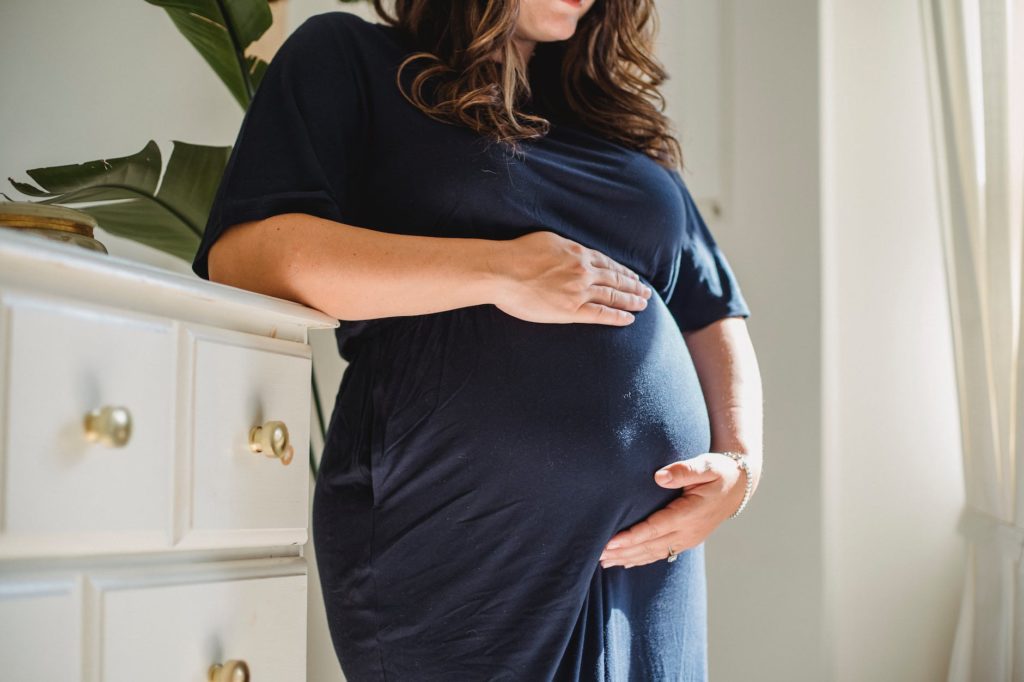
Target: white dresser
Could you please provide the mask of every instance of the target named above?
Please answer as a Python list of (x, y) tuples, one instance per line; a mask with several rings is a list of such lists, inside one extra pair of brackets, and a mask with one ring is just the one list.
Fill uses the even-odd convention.
[(0, 679), (4, 682), (242, 682), (300, 682), (306, 679), (307, 571), (301, 548), (308, 538), (310, 393), (311, 353), (307, 330), (338, 326), (335, 319), (303, 306), (5, 229), (0, 231)]

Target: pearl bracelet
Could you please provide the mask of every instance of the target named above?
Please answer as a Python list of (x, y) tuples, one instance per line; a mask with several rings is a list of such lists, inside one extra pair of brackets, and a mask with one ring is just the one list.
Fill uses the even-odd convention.
[(753, 481), (749, 465), (745, 454), (727, 451), (720, 453), (732, 458), (743, 471), (745, 475), (746, 482), (744, 496), (738, 508), (729, 518), (734, 518), (740, 514), (749, 501), (753, 487)]

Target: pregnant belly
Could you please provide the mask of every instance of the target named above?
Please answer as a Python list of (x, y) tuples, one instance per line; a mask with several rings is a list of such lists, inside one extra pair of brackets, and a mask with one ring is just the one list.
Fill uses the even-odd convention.
[(660, 466), (707, 451), (710, 444), (709, 422), (702, 391), (684, 340), (663, 301), (656, 294), (631, 325), (620, 327), (592, 324), (547, 324), (522, 321), (488, 304), (399, 320), (377, 343), (378, 380), (374, 409), (382, 418), (377, 461), (372, 463), (375, 499), (399, 504), (420, 490), (423, 476), (446, 488), (506, 499), (527, 493), (544, 506), (557, 499), (586, 507), (602, 504), (605, 517), (615, 525), (639, 520), (679, 493), (656, 486), (652, 475)]
[[(525, 322), (488, 305), (382, 322), (345, 372), (317, 482), (313, 522), (321, 578), (331, 594), (350, 595), (354, 605), (344, 616), (356, 636), (375, 625), (358, 619), (375, 608), (388, 615), (376, 636), (392, 649), (429, 658), (478, 631), (488, 633), (487, 646), (522, 647), (522, 632), (538, 632), (538, 660), (556, 661), (565, 647), (563, 635), (574, 628), (603, 547), (612, 535), (652, 514), (681, 492), (656, 485), (652, 474), (662, 465), (706, 451), (711, 441), (706, 406), (685, 342), (663, 301), (656, 295), (630, 326), (618, 327), (590, 324), (555, 325)], [(682, 562), (653, 566), (654, 572), (689, 566), (686, 552)], [(653, 585), (669, 580), (656, 572)]]

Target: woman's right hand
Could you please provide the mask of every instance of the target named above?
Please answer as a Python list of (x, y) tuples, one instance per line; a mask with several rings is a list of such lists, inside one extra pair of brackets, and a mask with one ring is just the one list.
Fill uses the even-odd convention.
[(547, 323), (595, 323), (624, 327), (634, 321), (633, 311), (644, 310), (653, 291), (640, 281), (636, 273), (600, 252), (549, 231), (538, 231), (504, 242), (505, 247), (499, 266), (501, 283), (494, 304), (504, 312), (527, 321)]

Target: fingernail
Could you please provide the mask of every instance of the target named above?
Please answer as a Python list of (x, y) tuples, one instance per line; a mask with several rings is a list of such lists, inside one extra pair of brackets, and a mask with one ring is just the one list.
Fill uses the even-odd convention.
[(649, 298), (651, 296), (653, 292), (651, 288), (645, 286), (643, 292), (645, 296)]
[(599, 560), (604, 561), (607, 557), (607, 553), (605, 552), (603, 552), (601, 556), (600, 555)]
[(663, 469), (656, 472), (655, 476), (656, 480), (663, 483), (671, 481), (673, 477), (670, 471)]
[(607, 549), (613, 549), (621, 546), (621, 541), (615, 540), (609, 542), (606, 546)]

